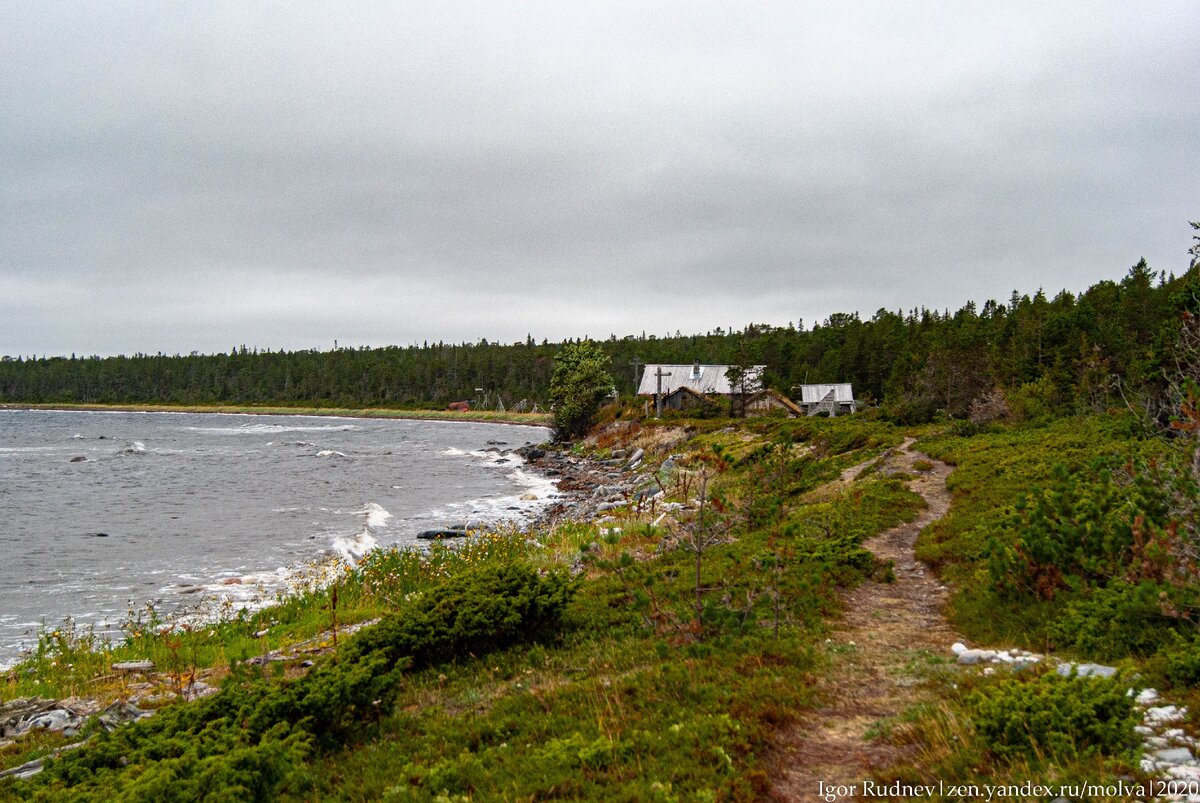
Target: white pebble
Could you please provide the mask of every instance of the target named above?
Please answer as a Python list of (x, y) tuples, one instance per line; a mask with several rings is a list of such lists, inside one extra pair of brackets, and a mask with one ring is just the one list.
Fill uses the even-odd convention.
[(1167, 769), (1167, 773), (1172, 777), (1181, 780), (1193, 782), (1200, 781), (1200, 767), (1194, 766), (1172, 766)]
[(1138, 693), (1135, 699), (1135, 703), (1142, 705), (1149, 705), (1159, 698), (1158, 692), (1152, 688), (1147, 688)]
[(1176, 765), (1190, 764), (1194, 762), (1194, 757), (1188, 748), (1171, 748), (1155, 751), (1154, 755), (1158, 761), (1169, 764)]
[(1165, 706), (1148, 708), (1144, 715), (1144, 721), (1148, 723), (1163, 723), (1177, 721), (1186, 716), (1187, 711), (1186, 707), (1178, 707), (1174, 705), (1167, 705)]

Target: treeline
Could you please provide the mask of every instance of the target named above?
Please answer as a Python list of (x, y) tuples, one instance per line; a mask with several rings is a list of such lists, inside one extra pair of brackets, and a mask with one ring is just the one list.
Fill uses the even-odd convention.
[[(959, 418), (996, 389), (1031, 413), (1103, 408), (1115, 402), (1120, 390), (1141, 389), (1157, 382), (1183, 309), (1195, 306), (1200, 289), (1195, 267), (1181, 278), (1155, 272), (1142, 260), (1120, 282), (1102, 281), (1080, 294), (1013, 294), (1006, 302), (969, 303), (954, 313), (920, 308), (906, 312), (881, 309), (865, 321), (857, 314), (836, 314), (812, 328), (753, 324), (738, 332), (718, 330), (701, 335), (612, 337), (601, 344), (612, 358), (612, 375), (622, 395), (634, 394), (642, 363), (705, 363), (766, 364), (768, 385), (785, 392), (804, 382), (852, 382), (857, 396), (880, 402), (899, 420), (924, 421), (940, 411)], [(522, 399), (544, 405), (558, 345), (529, 339), (515, 344), (475, 343), (285, 352), (233, 348), (227, 355), (4, 358), (0, 363), (0, 402), (284, 404), (351, 407), (439, 407), (461, 398), (511, 407)]]
[(513, 345), (473, 344), (344, 349), (328, 351), (261, 351), (238, 346), (227, 354), (174, 356), (160, 354), (111, 357), (12, 359), (0, 360), (0, 402), (140, 403), (189, 404), (217, 403), (355, 407), (408, 407), (443, 406), (450, 401), (477, 397), (476, 388), (483, 388), (494, 399), (501, 394), (506, 402), (522, 399), (540, 400), (546, 393), (557, 347), (550, 344), (536, 345), (531, 341)]

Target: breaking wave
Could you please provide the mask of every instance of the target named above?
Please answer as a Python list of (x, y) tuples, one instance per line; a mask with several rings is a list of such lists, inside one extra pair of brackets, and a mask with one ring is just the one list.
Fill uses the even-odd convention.
[(357, 562), (378, 546), (378, 541), (375, 537), (375, 531), (388, 526), (388, 521), (393, 515), (377, 503), (369, 503), (355, 515), (363, 516), (362, 528), (352, 535), (336, 537), (332, 544), (333, 551), (346, 562)]
[(358, 430), (358, 426), (352, 424), (336, 425), (307, 425), (285, 424), (268, 424), (256, 423), (254, 424), (246, 424), (234, 427), (184, 427), (185, 430), (190, 431), (223, 434), (274, 434), (292, 432), (340, 432)]

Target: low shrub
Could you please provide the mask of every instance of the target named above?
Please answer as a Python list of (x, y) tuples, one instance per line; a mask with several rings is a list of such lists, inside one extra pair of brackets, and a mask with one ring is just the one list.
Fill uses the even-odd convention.
[(384, 621), (353, 636), (338, 655), (297, 679), (272, 681), (260, 676), (250, 678), (239, 668), (218, 695), (190, 704), (166, 708), (149, 720), (99, 736), (87, 747), (61, 755), (30, 783), (14, 786), (16, 793), (35, 799), (56, 798), (68, 793), (81, 800), (123, 798), (177, 800), (266, 798), (296, 776), (300, 765), (313, 749), (328, 750), (356, 739), (368, 725), (392, 709), (403, 671), (482, 654), (553, 635), (575, 587), (562, 573), (543, 577), (524, 564), (488, 564), (447, 579), (444, 584), (413, 598)]
[(1149, 663), (1150, 669), (1164, 679), (1173, 688), (1191, 687), (1200, 684), (1200, 639), (1195, 636), (1187, 638), (1175, 631), (1168, 635), (1165, 644)]
[(1154, 583), (1133, 584), (1114, 582), (1108, 587), (1093, 590), (1086, 595), (1068, 602), (1049, 628), (1050, 637), (1058, 648), (1070, 650), (1097, 660), (1116, 660), (1130, 656), (1145, 657), (1154, 652), (1171, 637), (1179, 620), (1164, 612), (1164, 604), (1170, 597), (1170, 590)]
[(1117, 755), (1133, 749), (1139, 741), (1133, 729), (1139, 720), (1125, 682), (1118, 678), (1064, 677), (1053, 672), (1033, 677), (1016, 674), (970, 696), (967, 703), (972, 710), (976, 735), (997, 758), (1005, 761), (1050, 759), (1067, 761), (1094, 755)]
[(484, 564), (481, 568), (455, 576), (446, 583), (420, 595), (412, 604), (359, 634), (349, 645), (344, 657), (355, 660), (378, 652), (393, 664), (404, 659), (409, 659), (416, 669), (470, 654), (479, 655), (519, 643), (544, 638), (556, 631), (575, 586), (564, 573), (558, 572), (542, 577), (524, 564)]

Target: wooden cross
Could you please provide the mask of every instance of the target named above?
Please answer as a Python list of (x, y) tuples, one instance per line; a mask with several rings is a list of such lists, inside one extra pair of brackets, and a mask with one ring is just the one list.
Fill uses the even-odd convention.
[(636, 395), (640, 387), (640, 376), (639, 367), (646, 364), (639, 357), (635, 355), (634, 359), (629, 363), (633, 366), (634, 376), (634, 393)]
[(660, 366), (656, 370), (655, 375), (657, 379), (656, 406), (656, 419), (661, 417), (663, 403), (662, 394), (662, 378), (671, 376), (673, 372), (664, 372)]

